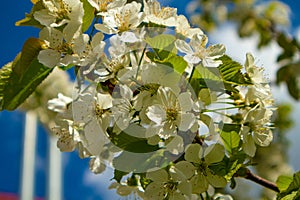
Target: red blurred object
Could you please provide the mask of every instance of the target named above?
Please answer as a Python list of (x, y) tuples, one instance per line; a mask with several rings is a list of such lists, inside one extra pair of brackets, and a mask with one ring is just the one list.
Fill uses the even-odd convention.
[(19, 199), (17, 195), (10, 193), (0, 193), (0, 200), (18, 200)]
[[(0, 193), (0, 200), (19, 200), (19, 199), (18, 195), (11, 193)], [(35, 198), (35, 200), (43, 200), (43, 198)]]

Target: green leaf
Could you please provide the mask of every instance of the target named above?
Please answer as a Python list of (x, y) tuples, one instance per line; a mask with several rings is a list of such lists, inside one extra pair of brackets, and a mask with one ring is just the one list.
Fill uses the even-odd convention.
[(175, 47), (174, 43), (176, 39), (175, 36), (168, 34), (160, 34), (162, 35), (158, 35), (152, 38), (150, 37), (146, 37), (145, 41), (152, 49), (156, 49), (160, 51), (163, 50), (175, 53), (177, 53), (176, 47)]
[(220, 76), (215, 71), (216, 68), (205, 67), (201, 64), (200, 64), (196, 66), (190, 83), (194, 90), (197, 95), (199, 93), (201, 89), (205, 88), (209, 88), (212, 91), (224, 91), (225, 87), (224, 83)]
[(222, 77), (225, 82), (238, 85), (247, 85), (252, 84), (251, 80), (246, 75), (241, 72), (241, 69), (244, 67), (239, 63), (237, 62), (232, 60), (229, 56), (225, 55), (218, 59), (222, 61), (222, 64), (218, 66), (218, 68)]
[(41, 10), (45, 8), (42, 2), (43, 1), (37, 1), (33, 6), (31, 12), (28, 14), (26, 14), (25, 18), (16, 22), (15, 25), (18, 26), (33, 26), (39, 28), (43, 28), (43, 26), (35, 19), (33, 15), (34, 13), (35, 12)]
[(298, 193), (300, 192), (294, 191), (292, 193), (287, 195), (280, 199), (283, 200), (297, 200), (300, 199), (296, 197), (298, 196), (299, 198), (299, 194)]
[(24, 45), (21, 53), (15, 58), (14, 62), (4, 67), (0, 70), (0, 110), (13, 110), (17, 108), (20, 104), (24, 102), (29, 95), (33, 93), (37, 86), (50, 74), (53, 69), (44, 66), (38, 62), (37, 57), (38, 53), (43, 47), (44, 43), (38, 39), (31, 38), (26, 41)]
[(283, 192), (287, 190), (289, 186), (292, 182), (293, 181), (293, 177), (292, 176), (288, 176), (282, 175), (281, 176), (280, 175), (276, 181), (276, 184), (278, 187), (281, 193), (282, 192)]
[(28, 39), (27, 39), (23, 46), (21, 55), (20, 59), (20, 63), (19, 65), (15, 65), (14, 71), (18, 76), (22, 77), (26, 72), (30, 66), (33, 60), (36, 59), (39, 53), (43, 48), (44, 50), (45, 42), (39, 39), (35, 38), (30, 38)]
[(300, 76), (300, 63), (291, 63), (289, 64), (284, 66), (280, 68), (277, 72), (277, 79), (276, 81), (278, 85), (281, 82), (286, 82), (288, 89), (288, 90), (290, 94), (295, 100), (299, 100), (300, 98), (300, 88), (298, 85), (298, 79)]
[[(118, 134), (110, 133), (111, 138), (111, 142), (118, 147), (124, 150), (125, 151), (136, 153), (144, 153), (153, 152), (159, 149), (157, 145), (152, 145), (148, 144), (147, 139), (143, 137), (145, 130), (146, 129), (138, 125), (130, 125), (129, 127)], [(134, 137), (138, 135), (142, 136), (140, 137)]]
[(222, 131), (221, 133), (221, 137), (223, 141), (223, 145), (224, 144), (227, 151), (231, 154), (232, 154), (232, 150), (239, 147), (240, 142), (240, 138), (239, 134), (234, 131), (228, 132), (226, 132)]
[(126, 172), (131, 172), (140, 173), (148, 171), (153, 169), (162, 168), (168, 166), (170, 161), (170, 157), (169, 159), (163, 154), (164, 150), (158, 150), (158, 151), (146, 153), (136, 153), (132, 152), (124, 151), (117, 157), (116, 156), (113, 160), (113, 167), (117, 169)]
[(300, 198), (300, 171), (299, 171), (293, 175), (292, 180), (288, 177), (280, 176), (276, 182), (280, 190), (280, 192), (277, 197), (277, 199), (284, 200), (296, 200)]
[(229, 171), (224, 177), (227, 181), (231, 181), (229, 180), (233, 181), (233, 185), (234, 183), (233, 178), (234, 176), (241, 167), (243, 167), (243, 164), (237, 162), (239, 161), (237, 160), (234, 162), (233, 162), (229, 170)]
[(95, 8), (90, 5), (90, 3), (86, 0), (81, 0), (81, 1), (83, 4), (84, 14), (83, 18), (82, 31), (84, 32), (88, 30), (92, 23), (94, 19), (95, 15)]
[(183, 58), (183, 57), (177, 55), (174, 53), (170, 52), (169, 51), (167, 56), (165, 55), (160, 57), (164, 57), (163, 59), (157, 58), (155, 54), (156, 53), (151, 52), (147, 52), (147, 56), (154, 62), (169, 66), (170, 67), (179, 74), (182, 74), (185, 70), (188, 65), (186, 61)]
[(241, 128), (241, 125), (239, 124), (223, 123), (221, 124), (220, 122), (219, 127), (220, 129), (225, 132), (230, 132), (234, 131), (235, 132), (239, 132)]

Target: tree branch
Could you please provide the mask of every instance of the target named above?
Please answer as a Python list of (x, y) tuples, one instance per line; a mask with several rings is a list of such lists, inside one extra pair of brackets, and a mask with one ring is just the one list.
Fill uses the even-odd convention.
[(263, 178), (257, 175), (252, 173), (249, 169), (247, 169), (246, 173), (247, 174), (243, 177), (254, 182), (267, 188), (272, 190), (276, 192), (280, 192), (278, 188), (275, 183), (274, 183)]

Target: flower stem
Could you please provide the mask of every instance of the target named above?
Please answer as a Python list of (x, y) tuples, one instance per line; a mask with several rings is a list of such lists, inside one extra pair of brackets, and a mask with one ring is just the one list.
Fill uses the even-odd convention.
[(189, 83), (191, 83), (192, 78), (196, 67), (194, 65), (191, 72), (188, 82)]
[(140, 67), (142, 63), (142, 61), (144, 57), (147, 47), (147, 43), (144, 48), (140, 59), (138, 65), (137, 74), (136, 72), (136, 77), (135, 78), (139, 77), (138, 76), (138, 73), (140, 69)]

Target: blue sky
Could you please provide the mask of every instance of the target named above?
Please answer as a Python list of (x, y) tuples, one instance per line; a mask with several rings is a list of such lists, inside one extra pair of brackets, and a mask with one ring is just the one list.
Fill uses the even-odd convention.
[[(1, 161), (0, 168), (0, 192), (19, 193), (20, 189), (19, 184), (21, 167), (20, 169), (22, 150), (22, 143), (24, 123), (24, 115), (19, 112), (5, 112), (0, 112), (1, 137), (0, 144), (0, 157)], [(12, 60), (21, 49), (24, 42), (30, 37), (38, 37), (38, 30), (31, 27), (15, 27), (14, 23), (18, 20), (23, 18), (25, 12), (29, 12), (31, 8), (31, 4), (30, 0), (10, 0), (2, 2), (2, 10), (0, 13), (0, 34), (1, 32), (0, 42), (1, 46), (0, 51), (1, 56), (0, 61), (1, 66)], [(91, 176), (87, 171), (88, 161), (79, 159), (77, 153), (64, 153), (65, 165), (64, 174), (64, 199), (68, 200), (79, 199), (89, 199), (89, 200), (105, 198), (107, 185), (101, 183), (102, 176), (98, 176), (94, 179), (88, 180), (84, 179)], [(46, 134), (40, 126), (38, 137), (38, 152), (37, 156), (39, 163), (36, 172), (36, 196), (43, 197), (46, 195), (47, 151), (46, 151), (48, 143)], [(299, 14), (300, 6), (300, 2), (293, 0), (286, 0), (285, 2), (291, 6), (293, 12), (291, 16), (293, 28), (297, 27), (300, 23), (300, 18)], [(185, 7), (188, 1), (186, 0), (168, 0), (163, 3), (178, 8), (179, 13), (184, 13)]]

